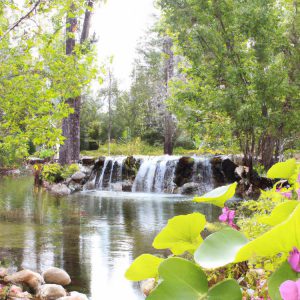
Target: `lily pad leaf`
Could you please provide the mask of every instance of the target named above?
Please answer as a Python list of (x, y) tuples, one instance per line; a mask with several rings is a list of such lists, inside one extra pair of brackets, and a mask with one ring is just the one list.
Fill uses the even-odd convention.
[(279, 290), (280, 285), (285, 281), (288, 280), (296, 281), (298, 278), (298, 276), (296, 272), (292, 270), (288, 262), (286, 260), (271, 276), (268, 281), (268, 292), (272, 300), (282, 300)]
[(189, 261), (181, 258), (170, 258), (163, 261), (159, 267), (159, 274), (162, 281), (150, 294), (146, 299), (149, 300), (198, 300), (207, 294), (208, 288), (208, 284), (207, 279), (205, 274), (200, 267)]
[(274, 208), (271, 214), (271, 215), (263, 217), (260, 218), (259, 221), (265, 224), (272, 226), (274, 226), (281, 223), (287, 219), (291, 214), (299, 203), (299, 201), (295, 201), (289, 200), (278, 205)]
[(229, 227), (223, 229), (208, 236), (198, 248), (195, 252), (194, 257), (197, 264), (204, 268), (214, 268), (221, 267), (225, 265), (234, 261), (238, 250), (242, 248), (248, 241), (246, 237), (240, 232)]
[(285, 221), (277, 225), (270, 230), (241, 248), (238, 252), (236, 257), (235, 262), (245, 261), (252, 257), (261, 256), (271, 256), (275, 255), (279, 253), (287, 253), (292, 250), (293, 247), (300, 249), (300, 206), (298, 205), (289, 218)]
[(158, 268), (164, 259), (148, 254), (142, 254), (134, 260), (134, 261), (131, 265), (127, 270), (125, 274), (125, 276), (128, 280), (135, 281), (139, 281), (144, 280), (150, 278), (156, 278), (158, 275)]
[(234, 196), (236, 190), (237, 184), (237, 182), (233, 183), (234, 184), (219, 187), (207, 193), (200, 197), (196, 197), (192, 200), (195, 202), (204, 202), (213, 204), (220, 207), (223, 207), (225, 202)]
[(295, 159), (293, 158), (294, 159), (290, 159), (284, 162), (280, 162), (275, 164), (268, 170), (267, 175), (268, 178), (277, 178), (288, 179), (293, 175), (296, 170), (297, 164)]
[(192, 214), (176, 216), (169, 220), (166, 226), (156, 237), (153, 242), (153, 247), (157, 249), (165, 249), (169, 248), (173, 254), (178, 255), (182, 254), (186, 251), (193, 253), (201, 243), (203, 240), (200, 234), (203, 229), (204, 229), (206, 222), (205, 216), (199, 213), (192, 213)]
[(213, 300), (217, 299), (228, 300), (241, 300), (242, 298), (242, 294), (241, 289), (237, 282), (236, 281), (232, 279), (228, 279), (221, 282), (212, 287), (209, 291), (207, 296), (207, 300)]

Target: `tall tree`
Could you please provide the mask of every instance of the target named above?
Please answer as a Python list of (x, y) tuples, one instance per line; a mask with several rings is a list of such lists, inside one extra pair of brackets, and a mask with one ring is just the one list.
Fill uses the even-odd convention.
[(173, 139), (175, 131), (175, 126), (172, 114), (168, 109), (167, 100), (169, 96), (169, 84), (174, 75), (174, 54), (172, 50), (173, 42), (171, 38), (166, 35), (163, 39), (163, 52), (165, 55), (164, 77), (165, 89), (165, 99), (164, 104), (165, 108), (164, 119), (164, 154), (172, 155), (173, 151)]
[[(62, 126), (62, 130), (64, 138), (65, 138), (64, 143), (60, 148), (59, 155), (59, 164), (67, 164), (79, 160), (80, 152), (80, 118), (81, 102), (82, 96), (77, 96), (77, 97), (68, 99), (67, 103), (72, 110), (72, 113), (68, 117), (63, 120)], [(78, 11), (74, 2), (71, 2), (70, 9), (67, 15), (66, 24), (66, 55), (76, 55), (75, 49), (76, 41), (76, 34), (78, 30), (78, 19), (77, 15)], [(87, 2), (87, 6), (84, 17), (84, 21), (82, 30), (80, 40), (81, 45), (87, 42), (89, 35), (92, 14), (91, 12), (95, 2), (91, 0)]]
[(299, 134), (296, 129), (299, 125), (299, 120), (296, 116), (299, 112), (299, 80), (292, 76), (292, 70), (299, 62), (299, 45), (290, 40), (291, 25), (300, 16), (295, 7), (297, 1), (273, 0), (253, 0), (239, 1), (215, 0), (211, 1), (193, 0), (174, 1), (170, 0), (159, 0), (158, 2), (162, 10), (164, 23), (172, 36), (181, 55), (185, 57), (184, 75), (181, 81), (174, 84), (172, 98), (179, 117), (182, 113), (183, 105), (185, 112), (190, 112), (194, 117), (189, 120), (185, 118), (183, 122), (198, 122), (200, 128), (211, 129), (205, 125), (212, 122), (223, 130), (220, 120), (221, 115), (226, 125), (228, 119), (230, 126), (225, 125), (231, 132), (232, 138), (238, 141), (245, 158), (245, 163), (251, 166), (253, 157), (261, 159), (265, 167), (269, 167), (283, 149), (282, 145), (289, 139), (296, 139)]

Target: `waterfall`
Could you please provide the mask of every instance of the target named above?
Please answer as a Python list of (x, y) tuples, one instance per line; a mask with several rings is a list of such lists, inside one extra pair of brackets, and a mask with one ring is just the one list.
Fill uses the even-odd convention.
[[(112, 190), (112, 184), (113, 182), (122, 181), (122, 178), (123, 164), (126, 157), (125, 156), (122, 156), (118, 157), (106, 157), (103, 166), (98, 184), (97, 181), (95, 184), (96, 188), (100, 190), (104, 190), (107, 186), (110, 191)], [(109, 168), (110, 165), (110, 170)]]
[[(214, 188), (214, 184), (213, 175), (210, 157), (200, 156), (185, 157), (175, 156), (163, 155), (161, 156), (140, 156), (130, 157), (125, 166), (125, 161), (128, 157), (122, 156), (106, 157), (103, 162), (102, 168), (99, 169), (94, 181), (96, 189), (100, 190), (117, 191), (122, 191), (125, 185), (125, 191), (155, 193), (173, 193), (178, 191), (183, 192), (181, 188), (186, 189), (194, 188), (194, 192), (201, 193), (208, 192)], [(183, 186), (189, 183), (186, 187)]]
[(176, 167), (176, 163), (178, 160), (178, 156), (167, 156), (149, 157), (143, 157), (142, 162), (132, 187), (132, 192), (151, 192), (162, 193), (166, 190), (168, 192), (173, 192), (174, 188), (174, 176)]

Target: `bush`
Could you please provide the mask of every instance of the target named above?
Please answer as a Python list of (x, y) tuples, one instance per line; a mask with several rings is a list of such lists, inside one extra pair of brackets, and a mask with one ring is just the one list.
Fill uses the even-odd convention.
[(42, 175), (43, 179), (51, 183), (55, 183), (59, 182), (63, 180), (62, 173), (63, 173), (63, 169), (61, 165), (57, 163), (53, 163), (55, 164), (46, 164), (43, 166)]
[(63, 168), (62, 173), (61, 175), (63, 179), (67, 179), (68, 178), (78, 171), (79, 171), (79, 166), (76, 164), (70, 164), (72, 165), (67, 165)]

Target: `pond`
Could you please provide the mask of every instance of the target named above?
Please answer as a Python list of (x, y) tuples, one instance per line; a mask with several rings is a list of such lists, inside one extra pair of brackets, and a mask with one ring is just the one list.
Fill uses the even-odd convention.
[(0, 177), (0, 258), (2, 265), (8, 266), (13, 270), (25, 268), (40, 272), (51, 266), (63, 268), (69, 273), (72, 279), (72, 283), (68, 290), (76, 290), (87, 294), (91, 300), (106, 299), (121, 299), (140, 300), (145, 299), (140, 291), (138, 283), (131, 283), (124, 278), (124, 273), (132, 261), (139, 255), (146, 252), (163, 256), (167, 256), (170, 252), (154, 250), (151, 246), (154, 237), (166, 224), (168, 219), (176, 215), (190, 213), (196, 211), (204, 213), (209, 221), (215, 220), (220, 213), (220, 209), (214, 209), (209, 205), (202, 205), (190, 202), (191, 198), (174, 195), (162, 194), (122, 193), (93, 191), (77, 193), (63, 198), (56, 198), (44, 191), (33, 188), (33, 177), (20, 177), (16, 178)]

